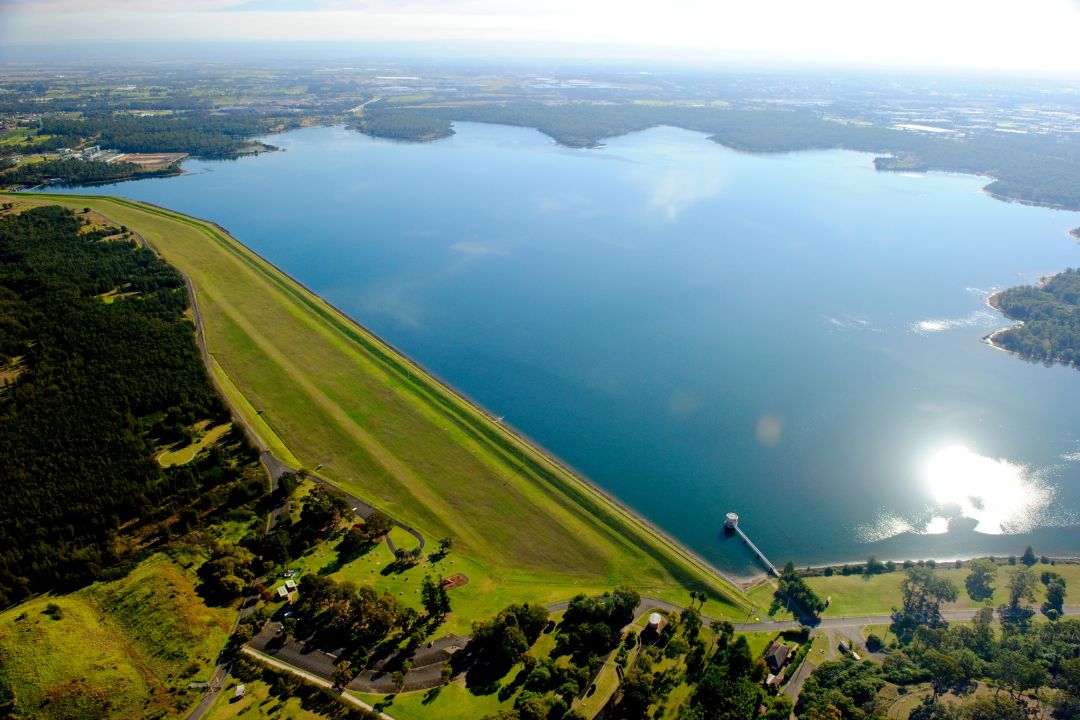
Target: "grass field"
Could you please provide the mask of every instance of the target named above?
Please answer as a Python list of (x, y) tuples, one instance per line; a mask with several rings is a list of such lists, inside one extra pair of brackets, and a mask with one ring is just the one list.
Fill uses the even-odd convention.
[(164, 467), (183, 464), (191, 461), (204, 449), (216, 443), (231, 427), (231, 423), (224, 423), (212, 428), (205, 427), (206, 422), (201, 422), (197, 428), (197, 432), (201, 435), (195, 441), (186, 446), (164, 451), (158, 454), (157, 459), (160, 465)]
[[(202, 695), (200, 690), (188, 690), (188, 682), (208, 679), (218, 653), (230, 629), (232, 611), (207, 608), (196, 594), (190, 579), (175, 565), (160, 554), (140, 564), (125, 579), (97, 584), (67, 596), (37, 598), (0, 613), (0, 680), (12, 688), (22, 718), (180, 717)], [(58, 619), (44, 613), (51, 602), (60, 608)]]
[[(463, 718), (480, 718), (507, 706), (499, 702), (497, 694), (487, 695), (472, 695), (461, 679), (434, 691), (421, 691), (396, 695), (382, 710), (395, 718), (421, 718), (425, 720), (459, 720)], [(386, 696), (374, 695), (350, 692), (354, 696), (373, 706), (388, 701)]]
[[(7, 195), (20, 204), (63, 204), (77, 209), (86, 206), (136, 231), (193, 282), (216, 379), (265, 441), (283, 460), (319, 469), (322, 476), (434, 537), (454, 537), (455, 553), (482, 570), (503, 596), (517, 600), (566, 599), (579, 589), (631, 584), (643, 594), (685, 597), (685, 588), (701, 588), (743, 603), (739, 591), (694, 557), (503, 428), (406, 359), (212, 225), (165, 210), (115, 197)], [(712, 601), (711, 613), (743, 616), (734, 605)]]
[(746, 640), (750, 650), (751, 656), (755, 658), (763, 656), (765, 652), (769, 647), (779, 636), (778, 632), (773, 631), (769, 632), (762, 632), (740, 633)]
[(233, 719), (252, 720), (323, 720), (324, 716), (304, 709), (297, 698), (280, 699), (271, 695), (269, 686), (265, 682), (258, 680), (245, 683), (245, 697), (234, 701), (235, 688), (240, 684), (235, 678), (230, 678), (207, 714), (204, 720), (229, 720)]
[[(905, 573), (898, 568), (895, 572), (870, 576), (858, 575), (839, 575), (806, 578), (807, 583), (822, 599), (831, 598), (831, 604), (821, 617), (835, 617), (889, 614), (893, 607), (898, 607), (902, 602), (901, 584)], [(938, 566), (935, 573), (950, 580), (958, 588), (958, 601), (942, 606), (946, 609), (980, 608), (985, 603), (972, 600), (967, 593), (964, 583), (969, 571), (967, 567), (959, 568)], [(1065, 603), (1075, 603), (1080, 582), (1080, 563), (1058, 563), (1053, 566), (1036, 563), (1032, 569), (1038, 576), (1045, 570), (1056, 572), (1065, 578), (1069, 590)], [(1007, 602), (1009, 584), (1013, 573), (1023, 565), (1003, 565), (999, 566), (992, 603), (995, 607)], [(750, 598), (760, 607), (768, 609), (776, 585), (767, 583), (749, 592)], [(1045, 587), (1037, 582), (1035, 607), (1043, 603)]]

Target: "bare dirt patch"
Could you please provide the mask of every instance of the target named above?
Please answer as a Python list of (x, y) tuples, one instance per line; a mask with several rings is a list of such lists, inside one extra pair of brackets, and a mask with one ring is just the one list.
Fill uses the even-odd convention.
[(125, 153), (117, 156), (113, 162), (129, 162), (146, 169), (159, 169), (187, 157), (187, 153)]
[(446, 590), (450, 590), (467, 584), (469, 580), (467, 576), (461, 573), (457, 573), (445, 578), (440, 581), (440, 585)]

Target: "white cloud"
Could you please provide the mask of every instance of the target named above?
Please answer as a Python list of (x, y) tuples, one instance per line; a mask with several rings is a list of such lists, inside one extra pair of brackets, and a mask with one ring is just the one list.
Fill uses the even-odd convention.
[(0, 0), (0, 10), (15, 14), (53, 14), (114, 13), (143, 13), (156, 14), (181, 11), (192, 12), (212, 11), (232, 8), (244, 4), (247, 0), (96, 0), (92, 3), (85, 0)]
[(518, 47), (520, 54), (564, 54), (581, 57), (662, 57), (686, 61), (772, 60), (781, 63), (813, 61), (825, 64), (943, 66), (1051, 71), (1080, 74), (1080, 53), (1075, 52), (1075, 38), (1080, 35), (1080, 4), (1075, 0), (907, 0), (901, 4), (863, 0), (778, 0), (736, 1), (675, 0), (642, 2), (638, 0), (123, 0), (0, 0), (0, 42), (45, 41), (118, 40), (135, 36), (148, 40), (303, 40), (503, 43)]

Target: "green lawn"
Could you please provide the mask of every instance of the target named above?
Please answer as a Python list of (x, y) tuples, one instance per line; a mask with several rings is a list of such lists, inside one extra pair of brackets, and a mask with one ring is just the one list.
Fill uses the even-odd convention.
[[(462, 679), (432, 691), (420, 691), (396, 695), (383, 710), (397, 720), (459, 720), (463, 718), (479, 718), (497, 711), (502, 707), (512, 706), (499, 703), (497, 693), (489, 695), (472, 695), (465, 686)], [(373, 706), (388, 701), (385, 696), (349, 692), (354, 696)]]
[[(807, 582), (822, 598), (831, 597), (832, 603), (823, 615), (825, 617), (887, 614), (902, 602), (901, 584), (905, 573), (899, 569), (892, 573), (885, 573), (869, 577), (858, 575), (808, 578)], [(946, 609), (980, 608), (984, 603), (972, 600), (967, 593), (964, 583), (969, 571), (966, 567), (960, 569), (939, 567), (934, 572), (950, 580), (956, 585), (959, 594), (957, 602), (945, 605)], [(1069, 591), (1065, 603), (1073, 602), (1069, 598), (1080, 596), (1080, 564), (1059, 563), (1053, 567), (1037, 563), (1032, 569), (1038, 576), (1045, 570), (1056, 572), (1065, 578)], [(999, 567), (992, 604), (996, 606), (1007, 602), (1009, 582), (1013, 573), (1022, 565), (1012, 566), (1004, 565)], [(1036, 593), (1036, 607), (1044, 600), (1044, 586), (1037, 582)]]
[(262, 719), (271, 720), (323, 720), (325, 716), (303, 709), (298, 698), (281, 699), (270, 695), (268, 684), (260, 680), (245, 683), (245, 695), (242, 699), (234, 700), (235, 687), (240, 684), (235, 678), (230, 678), (207, 714), (204, 720), (231, 720), (235, 719), (248, 720)]
[(34, 138), (35, 132), (27, 128), (16, 128), (5, 132), (0, 137), (0, 146), (5, 146), (25, 143), (28, 138)]
[[(413, 550), (418, 544), (414, 536), (409, 533), (398, 526), (394, 526), (388, 535), (398, 549)], [(433, 551), (434, 543), (427, 539), (427, 547), (429, 552)]]
[(878, 624), (876, 625), (866, 625), (861, 628), (861, 638), (865, 644), (869, 635), (873, 634), (880, 638), (885, 645), (897, 638), (893, 635), (888, 624)]
[(200, 436), (189, 445), (182, 447), (161, 452), (157, 457), (158, 462), (164, 467), (184, 464), (194, 459), (201, 451), (217, 442), (231, 427), (231, 423), (224, 423), (210, 429), (200, 428)]
[[(195, 593), (190, 578), (164, 556), (155, 556), (136, 567), (127, 577), (116, 581), (96, 584), (73, 594), (56, 597), (41, 597), (6, 610), (0, 616), (0, 680), (9, 686), (26, 717), (56, 718), (93, 717), (144, 717), (160, 713), (163, 717), (181, 717), (201, 697), (201, 691), (188, 689), (188, 682), (209, 679), (215, 659), (230, 629), (232, 611), (207, 608)], [(59, 620), (43, 614), (50, 602), (62, 610)]]
[(774, 631), (772, 632), (760, 632), (740, 633), (747, 641), (750, 650), (751, 656), (755, 658), (763, 656), (765, 652), (771, 644), (780, 635)]
[(773, 597), (776, 589), (776, 581), (771, 579), (755, 587), (746, 594), (754, 605), (762, 611), (767, 613), (773, 601)]
[[(422, 530), (429, 537), (451, 536), (455, 541), (455, 555), (483, 571), (499, 599), (561, 601), (578, 591), (629, 584), (648, 596), (685, 597), (686, 587), (705, 588), (740, 602), (739, 592), (697, 559), (632, 516), (511, 433), (364, 330), (211, 225), (175, 213), (121, 199), (81, 196), (11, 195), (4, 198), (24, 204), (60, 203), (77, 209), (86, 206), (139, 232), (162, 256), (193, 280), (215, 376), (229, 397), (272, 449), (286, 461), (319, 471), (327, 479)], [(706, 612), (741, 618), (745, 613), (713, 599)]]
[[(832, 602), (822, 617), (839, 617), (873, 615), (886, 615), (902, 603), (901, 584), (904, 578), (904, 570), (898, 569), (894, 572), (871, 576), (857, 575), (840, 575), (812, 577), (806, 579), (808, 585), (823, 599), (830, 598)], [(966, 590), (964, 583), (969, 571), (967, 567), (957, 569), (950, 565), (946, 567), (940, 566), (933, 572), (955, 583), (959, 594), (957, 602), (945, 605), (944, 609), (968, 609), (981, 607), (984, 603), (972, 600)], [(1076, 603), (1075, 597), (1080, 597), (1080, 563), (1058, 563), (1054, 566), (1036, 563), (1031, 570), (1038, 576), (1044, 571), (1056, 572), (1065, 578), (1068, 589), (1066, 603)], [(992, 603), (995, 607), (1007, 602), (1009, 583), (1013, 573), (1023, 565), (1003, 565), (999, 566)], [(767, 610), (772, 601), (775, 584), (770, 582), (753, 589), (748, 594), (751, 600), (761, 608)], [(1044, 601), (1044, 586), (1037, 582), (1035, 607)], [(782, 619), (790, 616), (780, 610), (774, 619)]]
[[(449, 591), (452, 610), (440, 632), (470, 634), (473, 620), (489, 618), (513, 602), (530, 601), (550, 605), (566, 600), (579, 593), (599, 594), (610, 588), (602, 584), (562, 583), (552, 582), (529, 585), (501, 583), (484, 567), (454, 550), (445, 558), (436, 563), (430, 562), (428, 553), (417, 565), (401, 572), (386, 572), (395, 559), (383, 541), (364, 554), (344, 564), (340, 564), (336, 549), (337, 539), (316, 546), (288, 567), (299, 569), (301, 577), (308, 573), (324, 573), (335, 579), (369, 585), (380, 591), (388, 592), (405, 605), (420, 610), (419, 586), (425, 573), (440, 579), (459, 573), (468, 577), (468, 583)], [(677, 588), (658, 589), (655, 594), (668, 601), (689, 605), (687, 592)], [(715, 607), (706, 602), (705, 609), (710, 614)], [(435, 545), (431, 538), (426, 538), (429, 549)], [(538, 642), (544, 643), (545, 635)]]
[(813, 633), (811, 640), (811, 646), (807, 654), (806, 660), (811, 662), (816, 666), (827, 660), (832, 649), (831, 643), (827, 633), (820, 631)]

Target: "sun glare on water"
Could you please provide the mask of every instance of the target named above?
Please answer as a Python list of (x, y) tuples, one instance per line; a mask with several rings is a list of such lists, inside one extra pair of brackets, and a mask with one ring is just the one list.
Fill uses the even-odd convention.
[[(977, 521), (976, 531), (989, 534), (1024, 532), (1034, 526), (1040, 514), (1049, 504), (1053, 492), (1037, 479), (1030, 477), (1026, 467), (1005, 460), (978, 455), (962, 445), (954, 445), (939, 452), (931, 458), (926, 468), (926, 482), (937, 506), (943, 512), (951, 512)], [(942, 532), (946, 520), (937, 513), (925, 532), (933, 533)]]

